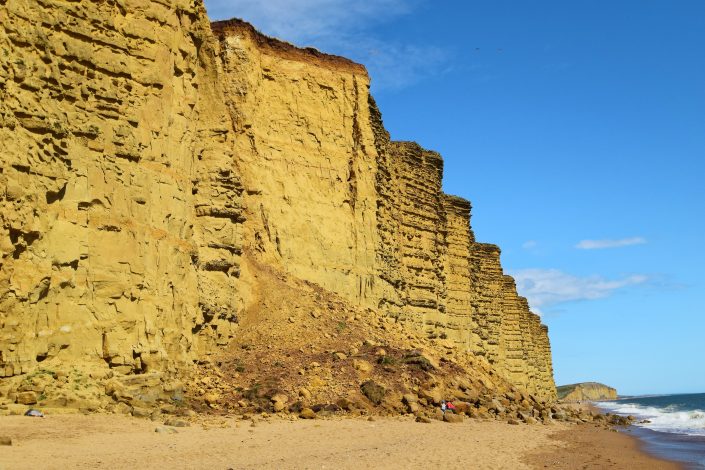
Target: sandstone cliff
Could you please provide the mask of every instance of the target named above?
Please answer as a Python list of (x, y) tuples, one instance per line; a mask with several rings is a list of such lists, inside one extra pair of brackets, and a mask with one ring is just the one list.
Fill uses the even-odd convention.
[[(477, 243), (470, 227), (470, 202), (441, 193), (442, 157), (415, 144), (391, 141), (369, 90), (369, 76), (362, 65), (265, 37), (240, 20), (210, 24), (200, 2), (143, 0), (84, 2), (0, 0), (0, 377), (5, 376), (0, 393), (12, 393), (26, 374), (60, 363), (99, 377), (132, 377), (135, 373), (159, 382), (225, 348), (239, 333), (239, 321), (262, 296), (262, 286), (251, 266), (263, 264), (336, 293), (352, 305), (389, 318), (406, 331), (421, 333), (441, 350), (452, 347), (486, 359), (488, 366), (521, 390), (547, 400), (555, 396), (547, 331), (501, 269), (498, 247)], [(243, 254), (256, 261), (243, 264)]]
[(0, 3), (0, 239), (3, 248), (0, 263), (0, 377), (28, 373), (55, 356), (65, 363), (88, 364), (103, 363), (124, 373), (168, 369), (191, 360), (229, 335), (236, 318), (236, 288), (240, 184), (232, 166), (231, 133), (218, 76), (219, 67), (210, 28), (202, 6), (186, 1), (75, 2), (14, 0)]
[(583, 383), (571, 384), (557, 387), (557, 398), (565, 402), (589, 401), (608, 400), (612, 400), (617, 398), (617, 390), (604, 384), (593, 382), (587, 382)]
[(374, 308), (433, 338), (447, 339), (460, 348), (483, 356), (513, 383), (538, 396), (550, 398), (555, 395), (547, 330), (529, 310), (526, 300), (518, 296), (513, 280), (502, 273), (498, 248), (476, 243), (470, 225), (470, 202), (442, 193), (443, 162), (440, 155), (411, 142), (391, 142), (369, 90), (369, 78), (364, 68), (345, 59), (306, 50), (260, 35), (249, 24), (234, 19), (212, 25), (220, 44), (226, 88), (234, 129), (235, 161), (245, 189), (242, 204), (245, 221), (244, 249), (300, 278), (316, 283), (360, 305)]

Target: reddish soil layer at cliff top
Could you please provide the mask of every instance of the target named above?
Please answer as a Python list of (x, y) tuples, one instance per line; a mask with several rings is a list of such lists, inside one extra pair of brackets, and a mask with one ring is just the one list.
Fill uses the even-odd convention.
[(343, 57), (323, 53), (312, 47), (300, 48), (289, 43), (275, 38), (269, 37), (261, 33), (250, 24), (242, 20), (236, 18), (228, 20), (210, 23), (215, 36), (239, 34), (247, 34), (258, 46), (262, 51), (276, 55), (286, 59), (310, 63), (320, 66), (350, 73), (368, 75), (366, 68), (362, 65)]

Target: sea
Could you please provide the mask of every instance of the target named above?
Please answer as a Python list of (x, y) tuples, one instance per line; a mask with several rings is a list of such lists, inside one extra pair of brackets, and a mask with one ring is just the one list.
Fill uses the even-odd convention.
[(635, 424), (626, 430), (643, 441), (647, 452), (666, 459), (683, 463), (689, 469), (705, 469), (705, 392), (696, 394), (685, 394), (621, 397), (615, 400), (596, 402), (595, 405), (606, 412), (636, 418)]

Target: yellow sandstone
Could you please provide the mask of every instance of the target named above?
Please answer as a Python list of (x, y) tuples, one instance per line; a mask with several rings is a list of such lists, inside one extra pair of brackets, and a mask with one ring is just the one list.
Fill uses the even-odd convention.
[[(546, 400), (555, 397), (548, 332), (517, 293), (513, 280), (502, 273), (497, 246), (476, 243), (470, 224), (470, 202), (442, 193), (443, 158), (412, 143), (391, 141), (369, 90), (370, 78), (362, 65), (262, 36), (247, 24), (236, 20), (210, 24), (200, 1), (65, 2), (57, 0), (0, 0), (0, 378), (0, 392), (27, 403), (31, 397), (16, 394), (22, 380), (51, 366), (72, 380), (108, 381), (114, 400), (128, 403), (141, 387), (158, 386), (172, 398), (182, 393), (177, 378), (192, 365), (227, 347), (238, 331), (238, 318), (253, 299), (254, 275), (240, 259), (244, 255), (341, 296), (351, 304), (393, 319), (410, 333), (445, 340), (439, 348), (455, 348), (485, 357), (498, 373), (519, 388)], [(86, 397), (65, 396), (62, 403), (88, 403)], [(313, 376), (310, 388), (325, 387), (326, 381)], [(382, 322), (382, 334), (393, 325)]]

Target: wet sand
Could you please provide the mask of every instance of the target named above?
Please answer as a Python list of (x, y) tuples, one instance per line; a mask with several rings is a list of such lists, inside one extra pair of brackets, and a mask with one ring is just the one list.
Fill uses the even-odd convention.
[(555, 433), (549, 438), (552, 442), (545, 448), (526, 457), (524, 461), (533, 468), (554, 469), (608, 469), (629, 470), (633, 469), (646, 470), (684, 470), (684, 466), (678, 463), (662, 460), (650, 455), (643, 450), (643, 444), (636, 438), (623, 432), (617, 432), (590, 425), (578, 425)]
[(198, 468), (218, 469), (291, 468), (321, 469), (326, 468), (375, 468), (404, 469), (416, 468), (531, 469), (551, 468), (676, 469), (680, 466), (654, 459), (640, 451), (638, 441), (628, 436), (587, 425), (510, 425), (505, 423), (468, 420), (460, 424), (433, 422), (429, 424), (417, 423), (410, 417), (369, 421), (361, 419), (297, 420), (293, 421), (256, 419), (256, 423), (232, 419), (209, 419), (169, 434), (154, 432), (162, 423), (111, 415), (54, 415), (43, 419), (18, 416), (0, 417), (0, 435), (12, 438), (13, 446), (0, 446), (0, 470), (40, 468), (55, 469), (77, 468), (146, 469), (169, 468), (175, 469)]

